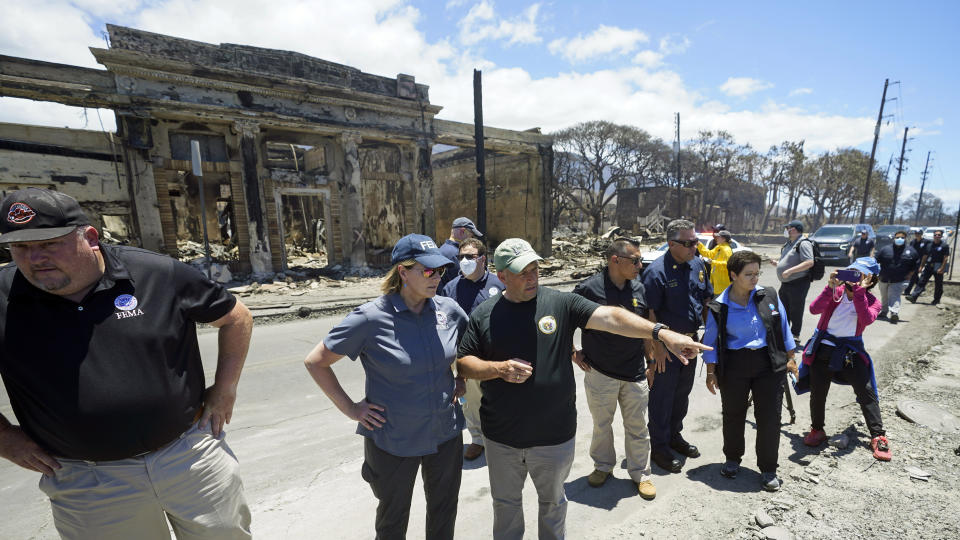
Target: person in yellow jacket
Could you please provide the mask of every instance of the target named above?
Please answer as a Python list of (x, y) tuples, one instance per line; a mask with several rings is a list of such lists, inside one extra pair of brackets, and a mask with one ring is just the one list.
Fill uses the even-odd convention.
[(730, 241), (732, 237), (731, 232), (724, 230), (713, 233), (716, 245), (713, 249), (708, 249), (701, 243), (696, 244), (698, 251), (701, 255), (710, 259), (711, 263), (711, 268), (710, 277), (714, 290), (714, 294), (718, 295), (729, 286), (730, 280), (727, 268), (727, 260), (732, 256), (732, 250), (730, 246)]

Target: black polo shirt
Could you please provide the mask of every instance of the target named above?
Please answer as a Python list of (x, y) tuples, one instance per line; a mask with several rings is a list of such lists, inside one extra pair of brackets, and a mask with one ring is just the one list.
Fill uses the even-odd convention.
[[(644, 379), (643, 340), (596, 330), (584, 329), (582, 336), (583, 351), (589, 365), (604, 375), (620, 380), (635, 382)], [(576, 286), (573, 292), (601, 305), (620, 306), (637, 315), (645, 316), (647, 308), (643, 285), (639, 278), (627, 281), (622, 289), (618, 288), (609, 277), (609, 267), (587, 278)]]
[(932, 265), (942, 263), (949, 254), (949, 245), (941, 240), (939, 244), (932, 242), (927, 246), (927, 258), (926, 265)]
[(658, 322), (665, 324), (672, 330), (683, 333), (691, 333), (697, 331), (702, 321), (703, 305), (713, 297), (713, 288), (707, 276), (705, 264), (700, 257), (695, 257), (687, 263), (677, 263), (668, 250), (664, 255), (650, 264), (643, 276), (643, 285), (648, 308), (654, 312)]
[(910, 246), (897, 246), (892, 244), (888, 244), (881, 248), (876, 255), (876, 260), (880, 264), (881, 270), (879, 276), (881, 282), (889, 283), (894, 282), (901, 282), (906, 280), (908, 274), (914, 271), (919, 261), (920, 255)]
[(855, 247), (854, 252), (854, 256), (858, 258), (861, 257), (868, 256), (873, 249), (875, 245), (874, 240), (867, 238), (863, 238), (861, 237), (856, 240), (854, 244)]
[(188, 428), (201, 404), (205, 383), (196, 333), (196, 322), (213, 322), (231, 311), (237, 299), (194, 269), (167, 256), (136, 248), (101, 245), (106, 270), (98, 285), (79, 303), (34, 288), (12, 264), (0, 270), (0, 320), (4, 322), (0, 335), (0, 372), (21, 429), (55, 456), (96, 461), (121, 459), (152, 451), (176, 438)]
[(598, 305), (580, 296), (539, 286), (536, 298), (525, 302), (511, 302), (501, 294), (483, 303), (473, 311), (458, 350), (458, 358), (470, 355), (488, 361), (504, 361), (515, 357), (533, 364), (532, 376), (520, 385), (497, 378), (481, 382), (482, 396), (480, 409), (481, 425), (484, 437), (515, 448), (557, 445), (574, 438), (576, 431), (576, 385), (571, 358), (574, 328), (585, 326)]

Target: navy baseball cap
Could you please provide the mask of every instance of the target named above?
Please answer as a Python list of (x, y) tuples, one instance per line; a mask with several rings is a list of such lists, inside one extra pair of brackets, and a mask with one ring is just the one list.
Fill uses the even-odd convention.
[(482, 237), (483, 233), (478, 230), (475, 225), (473, 221), (465, 217), (458, 217), (453, 221), (452, 228), (465, 228), (478, 237)]
[(48, 240), (63, 236), (73, 231), (76, 227), (90, 224), (90, 220), (73, 197), (57, 191), (31, 187), (13, 192), (6, 196), (0, 204), (0, 244)]
[(425, 235), (411, 234), (403, 237), (396, 243), (392, 251), (391, 258), (391, 265), (395, 265), (401, 262), (413, 259), (427, 268), (435, 268), (453, 264), (453, 262), (441, 253), (439, 249), (431, 238)]

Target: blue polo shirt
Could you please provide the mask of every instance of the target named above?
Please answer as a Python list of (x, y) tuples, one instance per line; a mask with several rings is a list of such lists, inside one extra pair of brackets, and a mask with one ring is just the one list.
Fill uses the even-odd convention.
[(428, 298), (419, 315), (411, 312), (398, 293), (380, 297), (356, 308), (322, 340), (326, 347), (337, 354), (360, 360), (366, 376), (365, 397), (371, 403), (383, 406), (386, 423), (379, 428), (370, 431), (358, 423), (356, 433), (371, 438), (378, 448), (400, 457), (419, 456), (436, 453), (438, 446), (458, 435), (465, 425), (460, 405), (453, 400), (455, 382), (451, 367), (456, 357), (457, 345), (467, 323), (467, 316), (452, 299), (441, 297)]
[(483, 275), (477, 281), (473, 281), (460, 274), (443, 288), (441, 294), (446, 297), (454, 299), (468, 315), (479, 305), (492, 296), (496, 296), (504, 290), (505, 286), (497, 276), (486, 270)]
[(705, 264), (699, 256), (686, 263), (677, 263), (668, 250), (664, 255), (650, 264), (643, 276), (643, 284), (648, 308), (654, 312), (658, 322), (665, 324), (672, 330), (683, 333), (691, 333), (697, 331), (701, 323), (704, 304), (713, 297), (713, 288), (707, 276)]
[[(733, 350), (746, 348), (751, 349), (759, 349), (767, 346), (767, 339), (766, 330), (758, 312), (754, 298), (756, 292), (763, 289), (758, 285), (751, 291), (747, 304), (743, 306), (729, 300), (729, 287), (718, 297), (717, 301), (728, 306), (727, 310), (726, 335), (726, 349)], [(780, 316), (781, 329), (785, 344), (785, 350), (790, 351), (796, 348), (796, 344), (790, 331), (788, 319), (782, 302), (778, 299), (777, 306)], [(713, 347), (717, 347), (718, 324), (712, 312), (708, 312), (705, 331), (702, 342)], [(703, 362), (708, 363), (717, 363), (717, 350), (703, 351)]]

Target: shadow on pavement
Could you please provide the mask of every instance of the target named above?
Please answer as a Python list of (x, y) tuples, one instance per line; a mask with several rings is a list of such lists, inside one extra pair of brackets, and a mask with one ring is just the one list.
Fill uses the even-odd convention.
[(587, 476), (583, 476), (564, 484), (565, 493), (568, 500), (592, 507), (608, 510), (615, 508), (622, 499), (639, 496), (636, 485), (630, 478), (617, 478), (611, 475), (601, 487), (596, 488), (590, 487), (587, 481)]
[(718, 491), (722, 491), (738, 493), (748, 493), (761, 491), (760, 484), (760, 473), (742, 465), (736, 477), (732, 479), (726, 478), (720, 475), (720, 469), (723, 463), (708, 463), (685, 471), (688, 479), (704, 484)]

